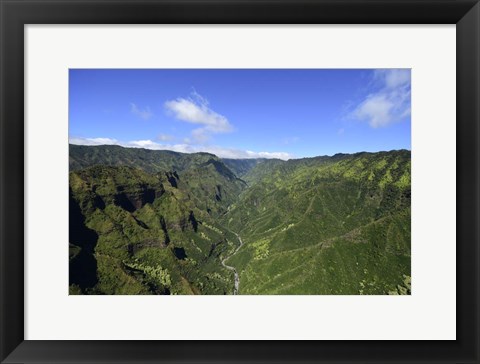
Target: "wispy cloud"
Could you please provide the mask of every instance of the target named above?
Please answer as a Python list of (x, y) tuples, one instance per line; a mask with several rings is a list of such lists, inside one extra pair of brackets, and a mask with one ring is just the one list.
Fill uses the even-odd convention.
[(206, 152), (214, 154), (222, 158), (232, 158), (236, 159), (245, 158), (273, 158), (287, 160), (293, 158), (293, 155), (285, 152), (270, 152), (262, 151), (258, 152), (246, 150), (242, 150), (227, 148), (216, 146), (203, 146), (187, 144), (164, 144), (152, 141), (153, 140), (137, 140), (125, 142), (114, 139), (106, 138), (76, 138), (72, 137), (69, 141), (71, 144), (82, 145), (117, 145), (125, 147), (138, 148), (143, 148), (157, 150), (170, 150), (183, 153), (187, 153)]
[(294, 144), (300, 141), (300, 138), (296, 136), (292, 136), (294, 137), (288, 137), (283, 139), (283, 144), (288, 145)]
[(84, 145), (89, 145), (87, 146), (96, 145), (119, 145), (119, 141), (115, 139), (107, 138), (88, 138), (73, 137), (69, 138), (69, 144)]
[(192, 130), (191, 134), (191, 138), (193, 141), (194, 142), (200, 144), (204, 144), (208, 142), (211, 138), (211, 137), (208, 131), (204, 128), (200, 128)]
[(410, 116), (411, 108), (411, 101), (410, 103), (411, 91), (410, 70), (406, 69), (393, 69), (389, 70), (375, 70), (373, 78), (372, 87), (374, 91), (368, 94), (356, 107), (353, 111), (350, 116), (359, 120), (368, 122), (372, 128), (384, 127)]
[(194, 90), (193, 90), (188, 98), (178, 98), (174, 100), (166, 101), (164, 105), (167, 111), (173, 115), (178, 120), (189, 123), (202, 125), (203, 126), (192, 131), (192, 139), (200, 143), (208, 141), (210, 138), (211, 134), (224, 133), (232, 132), (234, 129), (233, 127), (226, 117), (216, 112), (209, 107), (209, 101)]
[(165, 142), (166, 141), (170, 141), (174, 139), (174, 136), (167, 134), (160, 134), (157, 136), (157, 140)]
[(144, 120), (146, 120), (150, 119), (153, 115), (153, 114), (148, 106), (143, 109), (139, 108), (135, 103), (130, 103), (131, 111), (131, 113), (139, 117)]
[(401, 87), (407, 84), (410, 84), (411, 73), (409, 69), (378, 69), (380, 70), (375, 70), (374, 75), (374, 79), (377, 80), (388, 89), (394, 89), (398, 87)]

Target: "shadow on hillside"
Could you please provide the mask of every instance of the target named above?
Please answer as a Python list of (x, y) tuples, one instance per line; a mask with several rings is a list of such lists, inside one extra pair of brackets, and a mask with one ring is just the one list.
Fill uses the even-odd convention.
[(88, 288), (93, 288), (98, 283), (97, 273), (97, 262), (94, 255), (94, 251), (98, 238), (98, 234), (94, 231), (88, 228), (85, 224), (85, 218), (82, 213), (79, 205), (72, 196), (72, 193), (70, 189), (69, 198), (69, 242), (81, 248), (81, 250), (77, 256), (70, 261), (69, 268), (69, 285), (75, 284), (79, 286), (84, 294)]

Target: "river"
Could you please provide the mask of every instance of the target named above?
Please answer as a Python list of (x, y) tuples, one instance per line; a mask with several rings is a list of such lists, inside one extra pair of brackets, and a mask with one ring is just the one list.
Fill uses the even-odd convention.
[(225, 261), (235, 255), (243, 245), (244, 244), (241, 238), (238, 234), (235, 233), (240, 243), (240, 244), (231, 255), (228, 256), (221, 261), (222, 265), (226, 268), (234, 272), (234, 288), (233, 295), (237, 295), (238, 293), (240, 281), (239, 279), (239, 275), (235, 268), (226, 264)]

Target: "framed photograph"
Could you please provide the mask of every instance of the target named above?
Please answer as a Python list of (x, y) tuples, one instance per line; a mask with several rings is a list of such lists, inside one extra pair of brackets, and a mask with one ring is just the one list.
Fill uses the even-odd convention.
[(480, 6), (477, 1), (223, 1), (1, 1), (1, 226), (1, 363), (62, 362), (377, 362), (479, 362), (478, 280), (479, 276), (479, 148)]

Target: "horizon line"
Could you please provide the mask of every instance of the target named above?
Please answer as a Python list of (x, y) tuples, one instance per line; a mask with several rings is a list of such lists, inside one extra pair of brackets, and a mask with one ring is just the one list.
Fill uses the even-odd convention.
[(93, 145), (79, 144), (68, 142), (69, 146), (73, 145), (80, 147), (118, 147), (124, 149), (136, 149), (152, 151), (157, 151), (161, 152), (163, 151), (180, 154), (209, 154), (221, 159), (252, 160), (257, 159), (261, 159), (284, 160), (282, 161), (305, 159), (323, 157), (333, 157), (339, 155), (352, 155), (368, 153), (369, 154), (386, 153), (398, 151), (406, 151), (411, 153), (411, 149), (404, 148), (396, 149), (372, 151), (368, 151), (364, 150), (363, 151), (344, 153), (346, 152), (339, 152), (330, 155), (328, 154), (298, 157), (293, 157), (286, 159), (275, 157), (261, 157), (257, 156), (247, 157), (221, 157), (214, 153), (207, 151), (203, 151), (181, 152), (166, 148), (164, 149), (158, 149), (150, 148), (143, 146), (125, 146), (117, 144), (99, 144)]

